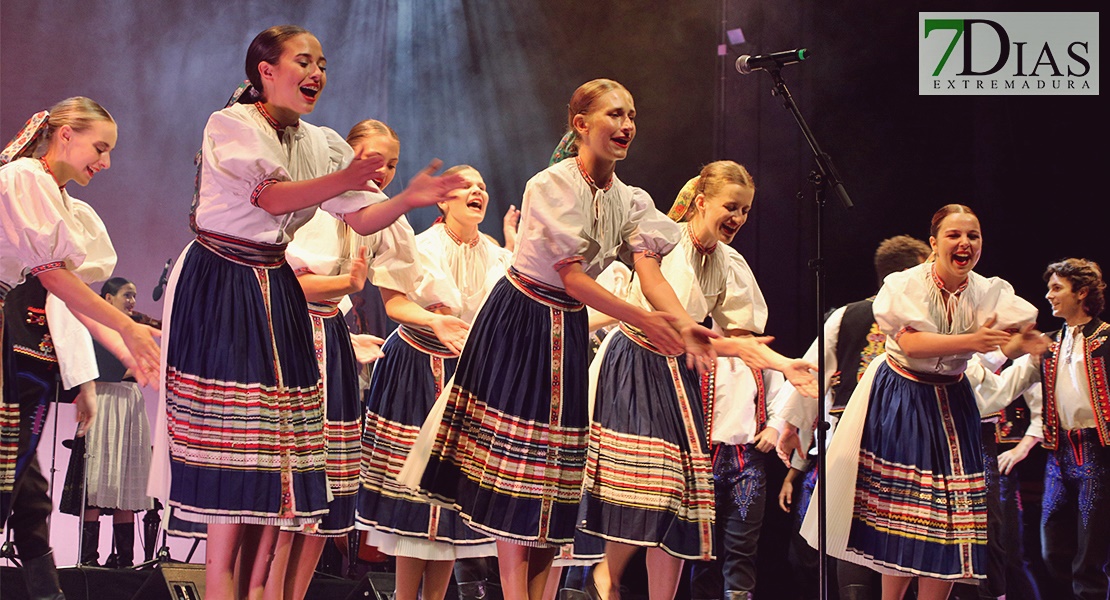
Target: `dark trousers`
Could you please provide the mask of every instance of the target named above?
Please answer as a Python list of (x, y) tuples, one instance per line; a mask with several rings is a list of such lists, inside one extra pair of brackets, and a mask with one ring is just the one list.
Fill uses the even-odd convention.
[(56, 384), (52, 377), (36, 373), (34, 368), (21, 369), (21, 366), (36, 367), (38, 362), (9, 352), (5, 359), (5, 396), (8, 401), (16, 400), (20, 408), (20, 422), (18, 448), (16, 457), (14, 486), (8, 504), (6, 525), (10, 530), (21, 559), (25, 561), (42, 556), (50, 552), (48, 519), (53, 507), (48, 491), (48, 485), (39, 468), (36, 449), (45, 427), (50, 405), (53, 401)]
[(1107, 569), (1110, 556), (1110, 475), (1110, 448), (1102, 447), (1095, 429), (1061, 431), (1058, 449), (1048, 457), (1045, 474), (1045, 491), (1041, 524), (1042, 550), (1047, 568), (1054, 579), (1071, 582), (1072, 591), (1076, 598), (1106, 600), (1110, 586)]
[(766, 479), (764, 468), (766, 455), (756, 450), (753, 444), (734, 446), (721, 444), (714, 447), (714, 477), (716, 502), (715, 561), (694, 561), (691, 570), (691, 599), (702, 600), (724, 597), (722, 592), (754, 591), (756, 583), (756, 552), (765, 509)]
[(1017, 468), (1008, 475), (1000, 474), (998, 464), (998, 454), (1009, 447), (997, 445), (994, 423), (984, 423), (982, 427), (982, 441), (987, 489), (988, 539), (986, 572), (987, 578), (978, 585), (956, 584), (951, 597), (958, 600), (969, 600), (977, 598), (996, 598), (1004, 595), (1013, 600), (1035, 600), (1039, 597), (1028, 562), (1024, 557), (1022, 527), (1022, 511), (1018, 493), (1020, 485)]

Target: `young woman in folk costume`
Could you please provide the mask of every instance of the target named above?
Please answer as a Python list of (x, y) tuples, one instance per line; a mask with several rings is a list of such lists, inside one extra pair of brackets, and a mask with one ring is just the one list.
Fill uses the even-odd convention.
[[(408, 290), (419, 275), (412, 229), (403, 215), (384, 229), (364, 236), (355, 233), (346, 223), (323, 211), (319, 211), (301, 228), (286, 250), (286, 260), (292, 267), (305, 294), (313, 330), (313, 339), (324, 391), (324, 438), (327, 454), (326, 469), (331, 501), (321, 522), (298, 530), (290, 527), (279, 534), (264, 596), (270, 600), (299, 600), (305, 596), (328, 537), (345, 537), (354, 529), (363, 401), (358, 382), (362, 359), (358, 357), (342, 311), (347, 295), (360, 292), (367, 280), (382, 288)], [(380, 155), (385, 163), (370, 179), (383, 192), (393, 180), (401, 146), (395, 132), (379, 120), (364, 120), (353, 127), (345, 139), (357, 155)]]
[[(461, 341), (434, 321), (471, 323), (483, 300), (507, 269), (511, 254), (481, 233), (478, 227), (485, 215), (489, 200), (482, 175), (473, 168), (462, 164), (444, 172), (460, 174), (469, 184), (438, 205), (444, 217), (416, 238), (424, 273), (417, 290), (404, 299), (392, 290), (385, 294), (387, 312), (401, 324), (383, 346), (384, 357), (376, 364), (368, 394), (358, 518), (361, 527), (369, 528), (368, 542), (397, 558), (397, 599), (442, 598), (450, 582), (454, 560), (490, 556), (496, 552), (493, 538), (469, 528), (454, 510), (429, 504), (395, 480), (425, 419), (456, 367)], [(476, 581), (460, 581), (460, 586), (480, 587)]]
[[(117, 142), (117, 123), (103, 107), (86, 97), (72, 97), (34, 115), (0, 155), (0, 316), (0, 334), (3, 340), (0, 379), (0, 528), (10, 527), (32, 598), (62, 598), (50, 546), (48, 519), (53, 507), (35, 453), (57, 385), (58, 363), (51, 320), (47, 315), (48, 296), (59, 298), (90, 332), (119, 358), (143, 385), (156, 377), (160, 351), (150, 328), (136, 323), (91, 290), (87, 284), (109, 278), (117, 257), (101, 219), (89, 205), (70, 196), (66, 188), (71, 181), (85, 187), (97, 173), (112, 166), (110, 156)], [(81, 436), (90, 427), (96, 411), (95, 371), (64, 385), (82, 384), (76, 402)], [(95, 366), (91, 342), (86, 342), (85, 361)]]
[[(617, 82), (601, 79), (580, 86), (569, 103), (567, 139), (579, 153), (535, 175), (525, 188), (519, 237), (510, 270), (494, 287), (475, 320), (454, 377), (427, 420), (400, 478), (404, 483), (417, 485), (435, 500), (455, 507), (471, 526), (497, 538), (502, 590), (507, 599), (541, 598), (550, 564), (559, 547), (573, 539), (580, 497), (587, 436), (587, 371), (588, 333), (584, 303), (636, 326), (668, 353), (690, 352), (690, 361), (707, 367), (715, 357), (707, 339), (715, 334), (689, 319), (659, 269), (659, 258), (671, 249), (679, 237), (676, 225), (658, 211), (646, 194), (637, 195), (613, 173), (617, 161), (624, 158), (635, 135), (635, 107), (630, 93)], [(619, 253), (634, 264), (646, 294), (661, 311), (651, 311), (619, 300), (593, 280)]]
[(300, 117), (312, 111), (326, 83), (326, 62), (319, 40), (299, 26), (276, 26), (257, 35), (247, 52), (246, 73), (254, 90), (240, 97), (239, 102), (212, 115), (205, 128), (194, 217), (198, 238), (185, 249), (171, 276), (166, 305), (165, 393), (170, 462), (169, 505), (180, 519), (208, 524), (206, 596), (218, 599), (261, 595), (279, 528), (314, 524), (328, 512), (320, 373), (306, 301), (292, 269), (285, 262), (285, 247), (319, 207), (342, 220), (360, 235), (387, 227), (410, 208), (435, 203), (461, 182), (455, 177), (432, 177), (436, 163), (419, 173), (401, 194), (388, 199), (372, 180), (386, 161), (378, 154), (357, 154), (334, 132), (305, 123)]
[[(646, 546), (651, 598), (671, 598), (675, 595), (684, 559), (707, 560), (714, 555), (714, 509), (713, 462), (709, 453), (706, 421), (699, 375), (675, 354), (655, 346), (636, 326), (624, 322), (608, 335), (590, 369), (595, 398), (586, 469), (580, 529), (607, 540), (605, 558), (610, 577), (609, 598), (618, 598), (622, 573), (639, 546)], [(662, 274), (676, 292), (688, 319), (698, 322), (710, 317), (727, 335), (711, 341), (719, 356), (741, 356), (747, 363), (782, 370), (800, 388), (816, 394), (816, 383), (808, 363), (783, 357), (750, 335), (763, 330), (767, 309), (746, 261), (728, 245), (749, 215), (756, 189), (745, 168), (728, 160), (709, 164), (680, 193), (671, 212), (672, 219), (685, 222), (679, 244), (661, 263)], [(645, 308), (652, 306), (639, 277), (633, 279), (627, 301)]]
[[(973, 355), (1001, 348), (1010, 359), (1043, 348), (1043, 336), (1032, 330), (1037, 309), (1013, 293), (1012, 286), (1000, 278), (986, 278), (972, 271), (981, 256), (983, 236), (978, 217), (966, 206), (950, 203), (933, 215), (930, 242), (934, 259), (887, 277), (873, 304), (874, 317), (886, 336), (886, 353), (873, 360), (858, 383), (838, 425), (828, 451), (828, 551), (834, 558), (864, 565), (883, 574), (883, 600), (900, 600), (914, 577), (918, 579), (918, 599), (927, 600), (947, 598), (954, 580), (984, 578), (986, 544), (986, 488), (980, 436), (980, 415), (969, 379), (964, 373)], [(811, 545), (817, 547), (817, 511), (810, 510), (801, 530)]]

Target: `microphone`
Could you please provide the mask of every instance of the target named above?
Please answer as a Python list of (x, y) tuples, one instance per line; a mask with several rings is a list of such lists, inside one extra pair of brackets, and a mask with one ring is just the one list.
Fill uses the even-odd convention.
[(173, 263), (173, 258), (171, 258), (166, 261), (158, 283), (152, 294), (154, 302), (160, 300), (164, 292), (168, 280), (168, 276)]
[(753, 56), (749, 55), (741, 55), (736, 62), (736, 70), (745, 75), (757, 70), (776, 70), (784, 66), (801, 62), (810, 57), (811, 53), (805, 48), (798, 49)]

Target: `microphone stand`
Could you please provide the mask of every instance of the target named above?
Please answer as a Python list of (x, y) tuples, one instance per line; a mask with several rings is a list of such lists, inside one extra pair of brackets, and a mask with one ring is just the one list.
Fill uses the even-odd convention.
[(816, 243), (817, 255), (809, 264), (816, 277), (816, 301), (818, 364), (818, 402), (821, 418), (817, 424), (818, 478), (817, 494), (819, 551), (819, 600), (827, 600), (829, 596), (828, 585), (826, 474), (826, 456), (827, 433), (830, 427), (828, 410), (825, 401), (825, 347), (824, 332), (825, 278), (822, 229), (823, 211), (826, 201), (826, 193), (830, 188), (848, 210), (853, 206), (830, 156), (822, 150), (793, 99), (779, 69), (767, 69), (775, 84), (772, 94), (782, 99), (784, 107), (791, 112), (800, 128), (814, 156), (817, 167), (808, 174), (807, 181), (814, 186), (817, 213), (816, 218)]

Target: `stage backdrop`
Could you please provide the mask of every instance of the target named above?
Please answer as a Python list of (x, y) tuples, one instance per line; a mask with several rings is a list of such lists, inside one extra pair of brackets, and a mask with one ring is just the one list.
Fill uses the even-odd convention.
[[(822, 146), (834, 158), (856, 207), (847, 211), (832, 200), (824, 210), (824, 253), (828, 277), (828, 309), (876, 291), (870, 258), (879, 240), (901, 233), (927, 238), (930, 214), (947, 202), (969, 203), (983, 219), (985, 249), (979, 272), (1004, 277), (1043, 309), (1043, 265), (1064, 255), (1108, 259), (1099, 232), (1108, 212), (1102, 205), (1102, 159), (1094, 134), (1106, 120), (1096, 97), (926, 97), (917, 95), (917, 10), (1098, 11), (1094, 2), (981, 1), (957, 6), (938, 0), (914, 3), (707, 0), (552, 2), (520, 0), (141, 2), (56, 0), (49, 2), (3, 2), (0, 13), (0, 136), (11, 138), (29, 115), (71, 95), (90, 95), (113, 113), (121, 129), (111, 168), (85, 189), (73, 185), (70, 193), (91, 203), (104, 218), (120, 256), (116, 274), (135, 280), (141, 294), (137, 310), (158, 315), (163, 307), (149, 296), (167, 259), (176, 256), (191, 238), (187, 219), (202, 128), (242, 79), (246, 46), (256, 33), (274, 24), (297, 23), (316, 33), (328, 59), (328, 85), (309, 121), (344, 133), (361, 118), (379, 118), (399, 131), (402, 153), (394, 193), (431, 158), (478, 167), (489, 185), (492, 204), (483, 229), (500, 239), (500, 217), (510, 205), (518, 205), (526, 180), (544, 167), (565, 126), (567, 101), (576, 86), (598, 76), (622, 81), (636, 98), (638, 136), (618, 175), (650, 192), (664, 211), (681, 185), (711, 159), (726, 158), (745, 163), (758, 185), (754, 210), (735, 243), (752, 265), (770, 304), (769, 332), (780, 350), (799, 355), (817, 333), (813, 277), (806, 264), (815, 254), (816, 206), (805, 178), (812, 164), (809, 148), (763, 72), (742, 76), (732, 67), (737, 56), (807, 47), (813, 58), (783, 71), (794, 97)], [(74, 561), (76, 519), (64, 515), (53, 522), (61, 563)], [(432, 223), (435, 208), (409, 214), (417, 231)], [(60, 438), (70, 436), (72, 414), (64, 412)], [(727, 39), (725, 30), (742, 29), (743, 41)], [(1042, 312), (1042, 328), (1054, 323)]]

